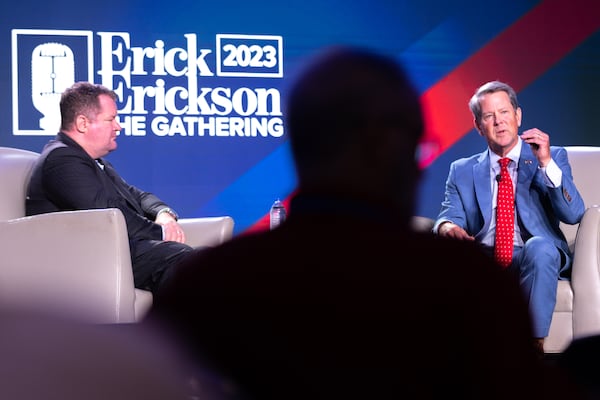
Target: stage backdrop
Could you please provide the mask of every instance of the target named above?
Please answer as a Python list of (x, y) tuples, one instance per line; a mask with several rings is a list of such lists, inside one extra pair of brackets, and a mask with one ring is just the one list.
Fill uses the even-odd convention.
[(516, 87), (523, 110), (523, 128), (538, 127), (551, 135), (552, 145), (600, 145), (597, 119), (600, 106), (600, 3), (596, 0), (515, 0), (493, 5), (479, 0), (359, 1), (328, 0), (280, 1), (104, 1), (100, 2), (23, 0), (0, 5), (0, 111), (0, 145), (39, 151), (59, 130), (58, 101), (61, 91), (75, 81), (86, 80), (104, 84), (119, 93), (119, 116), (123, 129), (118, 138), (118, 149), (108, 157), (128, 182), (161, 196), (185, 217), (231, 215), (236, 221), (236, 234), (266, 227), (268, 210), (275, 199), (288, 200), (296, 185), (284, 124), (286, 91), (307, 58), (326, 44), (356, 44), (382, 51), (404, 61), (422, 96), (428, 129), (419, 155), (424, 172), (417, 214), (436, 217), (450, 161), (485, 149), (485, 141), (474, 131), (467, 103), (475, 88), (487, 80), (500, 79)]

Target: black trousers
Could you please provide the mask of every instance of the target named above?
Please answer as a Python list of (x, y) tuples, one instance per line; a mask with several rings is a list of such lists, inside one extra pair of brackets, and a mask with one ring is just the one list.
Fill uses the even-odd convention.
[(154, 294), (158, 291), (160, 287), (166, 283), (174, 272), (177, 266), (194, 248), (188, 245), (171, 241), (149, 240), (139, 240), (130, 242), (131, 255), (134, 279), (134, 284), (136, 288), (148, 290)]

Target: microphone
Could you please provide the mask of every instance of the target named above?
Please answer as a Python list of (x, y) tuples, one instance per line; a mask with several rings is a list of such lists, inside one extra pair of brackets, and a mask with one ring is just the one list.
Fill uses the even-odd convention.
[(501, 176), (499, 173), (495, 178), (498, 183), (502, 182), (501, 181)]

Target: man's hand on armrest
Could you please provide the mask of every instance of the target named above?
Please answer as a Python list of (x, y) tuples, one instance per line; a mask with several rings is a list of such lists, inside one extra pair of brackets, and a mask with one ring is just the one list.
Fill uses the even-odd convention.
[(157, 215), (155, 222), (163, 227), (163, 240), (168, 241), (174, 241), (182, 243), (185, 243), (186, 239), (184, 231), (181, 226), (177, 222), (176, 217), (172, 214), (168, 212), (162, 212)]
[(475, 238), (467, 233), (464, 229), (457, 225), (449, 221), (441, 223), (438, 229), (438, 235), (445, 237), (462, 240), (475, 240)]

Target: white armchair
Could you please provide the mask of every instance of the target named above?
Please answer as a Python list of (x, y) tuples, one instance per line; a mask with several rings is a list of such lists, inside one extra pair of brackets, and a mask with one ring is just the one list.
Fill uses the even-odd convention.
[(544, 347), (547, 353), (559, 353), (566, 349), (573, 339), (593, 335), (600, 334), (600, 186), (597, 174), (600, 170), (600, 147), (588, 146), (566, 146), (567, 151), (573, 174), (574, 180), (584, 200), (586, 211), (579, 225), (560, 224), (574, 255), (571, 281), (559, 281), (557, 296), (557, 302), (553, 316), (549, 335), (546, 339)]
[[(571, 281), (558, 281), (557, 300), (549, 333), (544, 344), (544, 352), (549, 353), (560, 353), (576, 338), (600, 334), (600, 180), (596, 174), (600, 172), (600, 147), (586, 146), (566, 146), (574, 180), (584, 200), (586, 210), (581, 222), (575, 225), (561, 224), (561, 228), (574, 255)], [(433, 228), (434, 220), (424, 216), (415, 216), (412, 222), (415, 229), (422, 231), (429, 231)]]
[[(25, 217), (25, 198), (27, 184), (32, 167), (39, 154), (34, 152), (14, 148), (0, 147), (0, 305), (46, 312), (91, 323), (128, 323), (140, 321), (152, 306), (152, 293), (134, 288), (133, 277), (125, 220), (120, 210), (114, 208), (50, 213)], [(179, 219), (191, 246), (214, 246), (232, 238), (234, 222), (230, 216)]]

